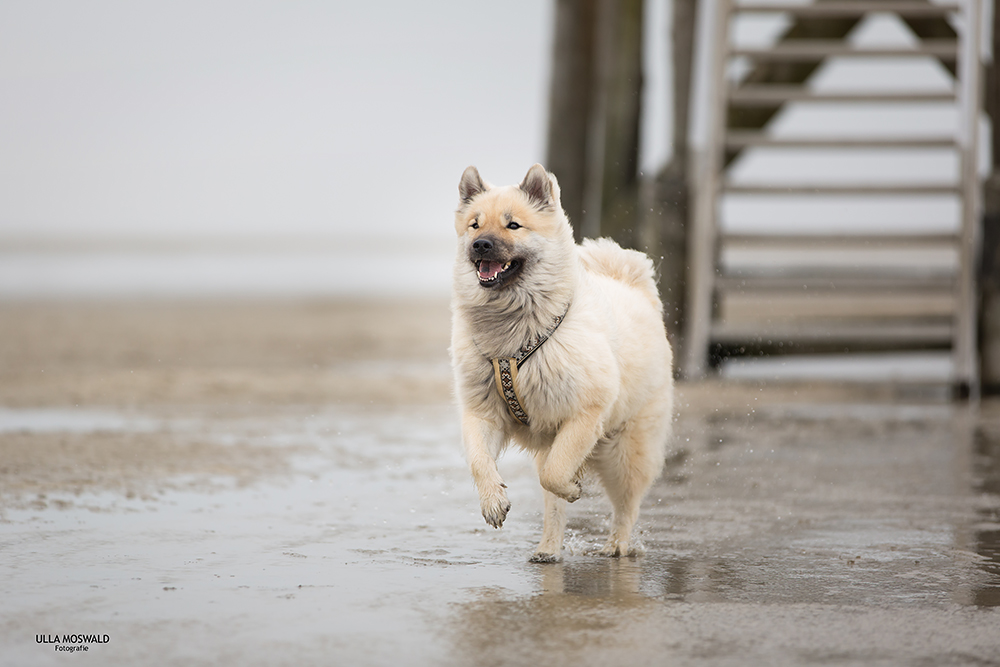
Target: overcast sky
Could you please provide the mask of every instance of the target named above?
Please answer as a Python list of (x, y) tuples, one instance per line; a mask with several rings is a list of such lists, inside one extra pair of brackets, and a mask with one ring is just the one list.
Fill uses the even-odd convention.
[[(543, 160), (551, 54), (553, 0), (432, 0), (241, 2), (235, 0), (136, 2), (129, 0), (28, 0), (0, 2), (0, 237), (187, 236), (276, 235), (427, 238), (435, 244), (449, 241), (459, 178), (466, 165), (476, 164), (486, 179), (499, 184), (518, 182), (532, 163)], [(647, 1), (643, 168), (652, 172), (669, 154), (668, 66), (666, 43), (669, 1)], [(816, 85), (851, 86), (876, 70), (829, 62), (815, 78)], [(854, 35), (863, 41), (915, 40), (900, 24), (883, 18), (866, 22)], [(852, 131), (858, 123), (837, 108), (804, 125)], [(776, 131), (795, 126), (802, 114), (793, 104), (773, 124)], [(802, 166), (767, 164), (765, 172), (800, 177)], [(753, 175), (759, 160), (746, 159), (733, 176)], [(774, 31), (752, 26), (746, 36), (773, 39)], [(906, 70), (894, 69), (885, 80), (907, 83)], [(694, 137), (706, 113), (696, 105)], [(929, 130), (929, 116), (921, 115), (914, 125)], [(844, 168), (855, 179), (856, 165)], [(700, 24), (703, 43), (708, 23)]]
[(409, 0), (284, 2), (140, 2), (107, 0), (81, 2), (36, 0), (0, 3), (0, 236), (26, 235), (295, 233), (349, 235), (451, 235), (450, 221), (462, 169), (475, 162), (488, 180), (502, 184), (517, 181), (532, 163), (544, 159), (544, 133), (550, 61), (552, 3), (535, 0), (413, 2)]

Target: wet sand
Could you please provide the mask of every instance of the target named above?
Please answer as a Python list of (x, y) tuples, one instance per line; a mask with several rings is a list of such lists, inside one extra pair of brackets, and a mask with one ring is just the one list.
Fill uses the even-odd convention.
[[(446, 350), (449, 326), (447, 304), (301, 301), (0, 303), (0, 665), (48, 665), (73, 660), (105, 665), (294, 664), (424, 665), (628, 664), (996, 664), (1000, 655), (1000, 407), (987, 401), (977, 409), (882, 389), (705, 383), (680, 386), (678, 423), (664, 475), (647, 498), (640, 521), (645, 556), (614, 561), (594, 555), (607, 529), (609, 508), (592, 481), (570, 512), (568, 548), (563, 563), (542, 565), (526, 562), (540, 533), (541, 494), (528, 461), (510, 453), (500, 462), (514, 507), (502, 531), (485, 525), (461, 453)], [(108, 637), (70, 655), (64, 635), (85, 633)]]

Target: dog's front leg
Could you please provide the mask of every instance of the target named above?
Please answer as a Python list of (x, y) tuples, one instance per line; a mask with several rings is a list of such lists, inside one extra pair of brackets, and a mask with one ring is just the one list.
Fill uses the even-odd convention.
[(593, 450), (602, 431), (602, 418), (600, 409), (592, 408), (581, 411), (562, 425), (553, 442), (544, 463), (539, 470), (539, 481), (544, 489), (570, 502), (574, 502), (580, 497), (582, 490), (579, 478), (579, 473), (586, 460)]
[(487, 523), (496, 528), (501, 527), (511, 506), (506, 493), (506, 487), (497, 468), (496, 459), (504, 442), (504, 434), (501, 426), (467, 413), (463, 418), (463, 438), (469, 466), (479, 494), (482, 513)]

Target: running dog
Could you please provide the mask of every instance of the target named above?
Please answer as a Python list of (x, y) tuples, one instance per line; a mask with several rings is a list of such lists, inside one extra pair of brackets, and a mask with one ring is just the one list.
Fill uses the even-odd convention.
[(637, 553), (631, 535), (644, 495), (660, 473), (672, 422), (673, 385), (671, 348), (667, 340), (652, 261), (641, 252), (623, 249), (609, 239), (587, 240), (578, 246), (561, 203), (556, 177), (536, 163), (518, 186), (495, 187), (482, 180), (475, 166), (465, 169), (459, 184), (459, 205), (455, 218), (458, 246), (453, 278), (451, 355), (466, 453), (486, 523), (500, 529), (511, 507), (496, 462), (498, 455), (512, 443), (533, 455), (545, 499), (543, 534), (532, 561), (551, 562), (560, 560), (566, 521), (566, 503), (579, 499), (584, 471), (595, 472), (613, 505), (612, 530), (601, 552), (613, 558)]

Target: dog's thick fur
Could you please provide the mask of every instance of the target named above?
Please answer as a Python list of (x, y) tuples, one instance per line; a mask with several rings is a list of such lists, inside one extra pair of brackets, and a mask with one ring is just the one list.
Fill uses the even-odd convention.
[[(562, 207), (556, 178), (536, 163), (519, 186), (493, 187), (483, 181), (475, 167), (468, 167), (460, 180), (460, 200), (455, 223), (459, 241), (454, 273), (451, 352), (468, 461), (487, 523), (499, 529), (511, 508), (495, 458), (512, 442), (533, 454), (545, 498), (543, 537), (532, 561), (558, 561), (563, 543), (566, 503), (579, 499), (584, 469), (595, 471), (615, 508), (611, 533), (601, 553), (615, 557), (635, 553), (630, 538), (643, 496), (662, 469), (665, 446), (672, 423), (672, 353), (666, 337), (652, 263), (643, 253), (623, 249), (606, 238), (577, 245)], [(523, 345), (550, 330), (556, 317), (566, 315), (558, 329), (523, 365), (517, 375), (517, 391), (530, 421), (526, 427), (515, 420), (496, 388), (491, 358), (512, 357)]]

